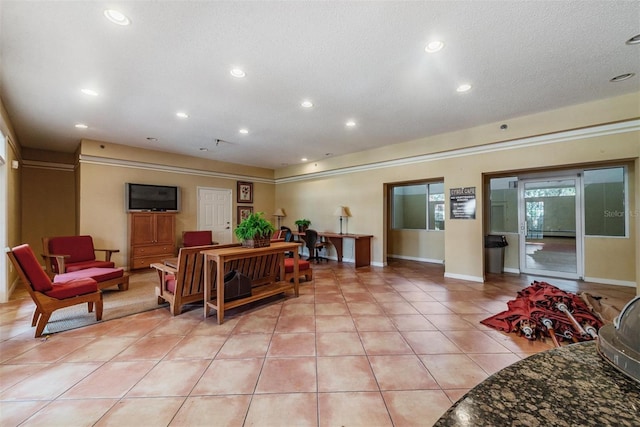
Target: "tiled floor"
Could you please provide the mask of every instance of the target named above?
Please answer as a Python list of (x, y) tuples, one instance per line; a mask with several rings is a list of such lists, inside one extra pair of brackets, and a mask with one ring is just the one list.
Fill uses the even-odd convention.
[[(443, 266), (394, 260), (387, 267), (354, 269), (352, 264), (314, 264), (314, 281), (302, 284), (299, 298), (280, 299), (233, 315), (219, 326), (213, 316), (203, 320), (201, 310), (191, 310), (173, 319), (165, 308), (50, 336), (46, 339), (34, 339), (30, 321), (32, 306), (31, 300), (22, 298), (0, 305), (0, 426), (56, 426), (308, 426), (428, 426), (469, 389), (503, 367), (529, 355), (552, 347), (550, 342), (533, 342), (486, 328), (478, 321), (505, 309), (505, 302), (536, 278), (512, 275), (492, 275), (485, 284), (443, 278)], [(584, 290), (604, 296), (620, 307), (634, 295), (635, 289), (546, 279), (557, 286), (573, 292)]]

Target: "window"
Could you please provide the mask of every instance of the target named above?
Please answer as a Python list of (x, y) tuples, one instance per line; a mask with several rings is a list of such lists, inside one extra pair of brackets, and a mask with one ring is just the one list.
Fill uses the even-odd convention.
[(428, 183), (401, 185), (392, 187), (392, 229), (444, 230), (445, 213), (444, 182), (438, 182), (436, 183)]
[(627, 225), (626, 202), (626, 184), (624, 167), (607, 168), (588, 170), (584, 170), (584, 209), (585, 235), (610, 236), (626, 236)]
[(503, 233), (507, 232), (518, 233), (518, 200), (517, 177), (506, 177), (504, 178), (492, 178), (490, 181), (490, 233)]

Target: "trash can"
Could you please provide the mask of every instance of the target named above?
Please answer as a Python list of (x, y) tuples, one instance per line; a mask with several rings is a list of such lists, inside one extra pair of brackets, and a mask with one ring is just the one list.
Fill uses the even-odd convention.
[(509, 245), (504, 235), (487, 235), (484, 240), (485, 256), (485, 271), (489, 273), (502, 273), (504, 269), (504, 248)]

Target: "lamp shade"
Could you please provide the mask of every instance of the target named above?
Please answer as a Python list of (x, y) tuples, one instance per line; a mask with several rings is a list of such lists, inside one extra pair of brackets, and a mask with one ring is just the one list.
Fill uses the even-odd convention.
[(348, 217), (352, 216), (350, 214), (349, 208), (344, 206), (341, 206), (337, 208), (334, 214), (336, 216), (344, 217)]
[(273, 216), (280, 217), (285, 217), (286, 215), (282, 208), (278, 208), (274, 214), (273, 215)]

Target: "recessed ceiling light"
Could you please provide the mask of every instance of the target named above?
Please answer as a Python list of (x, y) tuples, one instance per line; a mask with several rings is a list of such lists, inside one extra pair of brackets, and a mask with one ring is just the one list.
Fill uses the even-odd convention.
[(104, 10), (104, 16), (110, 21), (115, 24), (123, 26), (129, 25), (130, 21), (128, 17), (122, 13), (116, 10), (110, 9), (106, 9), (108, 10)]
[(208, 151), (208, 148), (204, 147), (200, 147), (202, 148), (199, 148), (199, 150), (204, 152)]
[(147, 137), (146, 139), (151, 142), (157, 142), (158, 140), (157, 138), (153, 137)]
[(444, 43), (441, 41), (437, 40), (429, 42), (426, 46), (424, 50), (428, 53), (434, 53), (440, 51), (444, 47)]
[(75, 125), (75, 128), (82, 129), (87, 129), (88, 127), (87, 125), (80, 123), (79, 123)]
[(301, 106), (305, 108), (309, 108), (313, 107), (313, 103), (312, 102), (308, 100), (305, 100), (301, 102)]
[(470, 90), (472, 86), (469, 84), (463, 84), (457, 87), (456, 91), (460, 93), (466, 92)]
[(242, 128), (244, 129), (240, 129), (239, 132), (239, 133), (243, 134), (247, 134), (249, 133), (248, 129)]
[(610, 79), (610, 82), (620, 82), (629, 79), (635, 75), (635, 73), (627, 73), (612, 77), (614, 78)]
[(352, 120), (350, 120), (345, 123), (345, 125), (348, 127), (354, 127), (356, 126), (356, 122)]
[(98, 96), (98, 92), (95, 91), (91, 89), (83, 88), (85, 89), (81, 89), (81, 92), (87, 95), (92, 96)]
[(625, 42), (629, 45), (640, 44), (640, 34), (637, 35), (632, 37)]
[(238, 78), (242, 78), (246, 76), (246, 74), (242, 69), (238, 68), (232, 68), (234, 69), (230, 70), (230, 74), (234, 77)]
[(187, 118), (190, 116), (186, 113), (182, 112), (177, 112), (176, 115), (177, 117), (186, 119)]
[(309, 160), (306, 158), (301, 158), (302, 163), (303, 162), (307, 162)]

